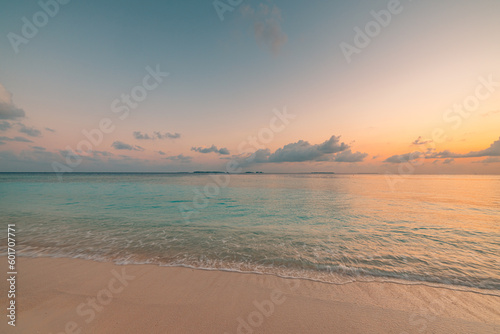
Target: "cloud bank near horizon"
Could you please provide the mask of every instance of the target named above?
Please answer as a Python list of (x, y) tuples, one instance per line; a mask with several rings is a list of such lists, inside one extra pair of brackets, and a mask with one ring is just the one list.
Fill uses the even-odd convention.
[(353, 152), (348, 144), (340, 141), (340, 136), (332, 135), (329, 139), (320, 144), (310, 144), (308, 141), (300, 140), (296, 142), (287, 144), (273, 152), (268, 149), (259, 149), (250, 156), (242, 157), (249, 163), (279, 163), (290, 162), (294, 163), (301, 162), (348, 162), (353, 163), (363, 161), (368, 155), (367, 153)]
[(462, 154), (451, 152), (450, 150), (446, 150), (438, 152), (435, 152), (434, 149), (430, 148), (425, 152), (416, 151), (398, 155), (394, 155), (389, 157), (382, 162), (386, 163), (399, 163), (406, 162), (414, 160), (421, 158), (430, 159), (446, 159), (444, 163), (448, 164), (454, 161), (454, 159), (475, 158), (479, 158), (483, 157), (488, 158), (482, 161), (488, 163), (498, 162), (493, 158), (500, 157), (500, 136), (499, 139), (495, 141), (487, 148), (482, 150), (476, 151), (472, 151), (468, 153)]

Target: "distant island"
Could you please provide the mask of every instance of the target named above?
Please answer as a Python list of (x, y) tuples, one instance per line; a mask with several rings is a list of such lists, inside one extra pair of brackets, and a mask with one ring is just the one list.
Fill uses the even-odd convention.
[(195, 171), (192, 173), (197, 174), (224, 174), (228, 172), (220, 171)]
[[(229, 174), (228, 172), (222, 171), (194, 171), (193, 174)], [(246, 171), (248, 172), (234, 173), (230, 173), (233, 174), (263, 174), (263, 172), (261, 171), (256, 171), (254, 172), (250, 171)]]

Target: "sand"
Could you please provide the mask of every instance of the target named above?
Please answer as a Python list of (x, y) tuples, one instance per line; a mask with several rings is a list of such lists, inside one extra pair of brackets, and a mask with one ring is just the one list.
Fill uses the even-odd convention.
[[(286, 279), (273, 276), (145, 265), (118, 265), (77, 259), (53, 258), (28, 258), (18, 257), (16, 328), (9, 326), (5, 314), (0, 327), (0, 333), (101, 333), (105, 334), (124, 333), (318, 333), (500, 333), (500, 297), (419, 285), (404, 285), (392, 283), (355, 283), (335, 285), (304, 280)], [(3, 305), (7, 305), (7, 286), (5, 282), (0, 288)], [(7, 260), (4, 256), (0, 261), (7, 267)]]

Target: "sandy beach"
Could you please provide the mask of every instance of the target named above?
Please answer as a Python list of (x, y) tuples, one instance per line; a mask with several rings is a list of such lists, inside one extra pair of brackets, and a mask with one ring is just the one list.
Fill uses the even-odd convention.
[[(335, 285), (295, 279), (284, 279), (275, 276), (147, 265), (117, 265), (86, 260), (59, 258), (22, 258), (18, 259), (16, 309), (16, 327), (8, 326), (5, 317), (0, 327), (2, 333), (239, 333), (496, 333), (500, 332), (500, 297), (418, 285), (405, 285), (390, 283), (354, 283)], [(3, 283), (0, 291), (5, 304), (8, 286)]]

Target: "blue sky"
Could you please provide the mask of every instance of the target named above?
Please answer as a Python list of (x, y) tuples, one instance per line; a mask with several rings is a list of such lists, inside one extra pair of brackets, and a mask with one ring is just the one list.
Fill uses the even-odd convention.
[[(59, 6), (59, 11), (15, 52), (8, 34), (22, 36), (23, 16), (31, 22), (42, 9), (38, 1), (7, 1), (0, 15), (0, 81), (4, 112), (21, 109), (24, 116), (3, 115), (0, 123), (0, 170), (52, 170), (52, 161), (65, 162), (67, 148), (74, 150), (83, 139), (82, 131), (96, 128), (102, 118), (111, 118), (116, 126), (93, 150), (106, 154), (82, 154), (82, 163), (71, 169), (77, 171), (96, 170), (173, 171), (223, 168), (228, 159), (240, 160), (245, 158), (238, 148), (246, 140), (268, 126), (278, 108), (298, 116), (273, 138), (256, 149), (287, 153), (285, 161), (275, 160), (251, 164), (247, 168), (268, 171), (336, 171), (381, 172), (397, 170), (398, 166), (391, 157), (401, 157), (417, 149), (426, 159), (417, 167), (417, 173), (493, 173), (499, 170), (496, 152), (480, 157), (466, 156), (471, 152), (486, 150), (499, 139), (500, 95), (496, 89), (455, 129), (442, 120), (447, 109), (474, 93), (480, 77), (500, 81), (500, 44), (495, 43), (500, 34), (499, 1), (401, 1), (387, 24), (369, 42), (348, 60), (340, 47), (343, 42), (355, 46), (355, 28), (364, 29), (374, 18), (373, 13), (387, 12), (394, 1), (243, 1), (231, 11), (225, 11), (221, 21), (212, 1), (173, 1), (162, 3), (154, 1), (73, 1)], [(150, 92), (125, 121), (117, 120), (111, 108), (112, 101), (141, 84), (147, 70), (158, 66), (169, 75), (159, 86)], [(340, 151), (304, 159), (304, 152), (313, 152), (333, 137), (347, 145)], [(154, 137), (154, 133), (180, 133), (178, 138), (137, 139), (135, 131)], [(434, 128), (443, 128), (447, 140), (439, 143), (431, 137)], [(412, 144), (420, 137), (433, 144), (425, 147)], [(453, 158), (437, 153), (449, 151)], [(224, 147), (230, 154), (219, 154)], [(21, 136), (29, 141), (14, 140)]]

